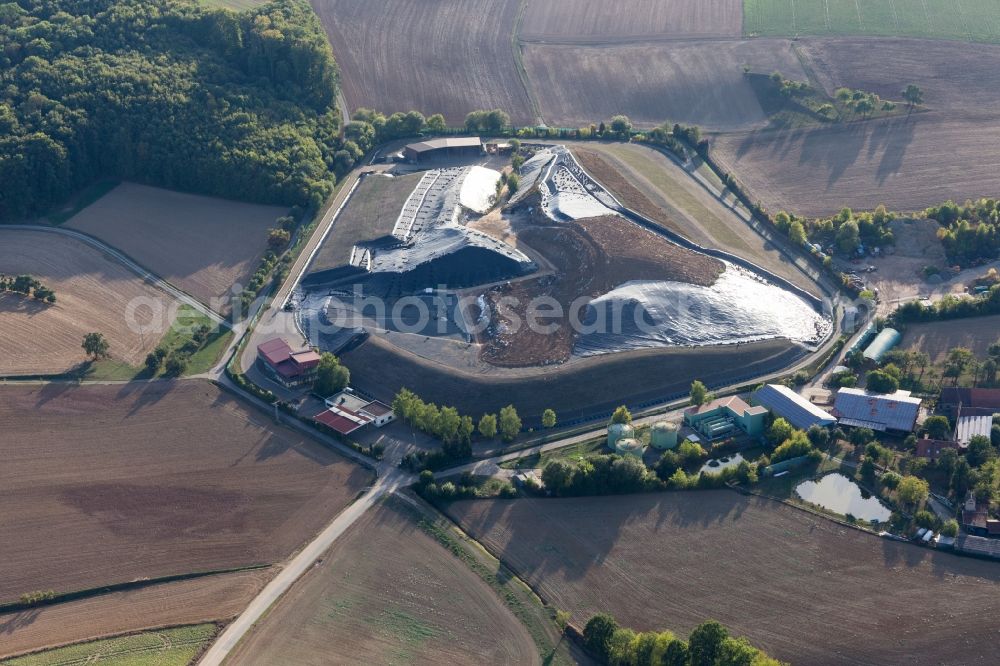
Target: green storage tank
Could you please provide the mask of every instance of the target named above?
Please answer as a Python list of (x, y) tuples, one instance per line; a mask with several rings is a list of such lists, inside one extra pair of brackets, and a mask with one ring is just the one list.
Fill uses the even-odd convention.
[(617, 442), (622, 438), (634, 438), (634, 428), (629, 424), (617, 423), (613, 423), (608, 427), (607, 444), (608, 448), (614, 450)]
[(651, 429), (651, 438), (650, 442), (653, 447), (660, 450), (664, 450), (676, 448), (678, 444), (678, 425), (674, 423), (666, 421), (654, 423)]
[(629, 455), (641, 459), (645, 450), (645, 446), (640, 440), (633, 438), (621, 438), (615, 444), (614, 449), (617, 454), (624, 456)]

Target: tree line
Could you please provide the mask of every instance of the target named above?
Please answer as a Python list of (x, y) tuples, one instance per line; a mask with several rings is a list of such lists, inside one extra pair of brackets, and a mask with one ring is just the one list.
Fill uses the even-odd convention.
[(334, 106), (339, 74), (327, 41), (316, 16), (304, 0), (277, 0), (240, 13), (174, 0), (29, 0), (0, 6), (0, 182), (0, 219), (36, 214), (66, 200), (75, 191), (99, 178), (114, 178), (264, 203), (319, 206), (332, 192), (334, 156), (342, 147), (340, 120)]
[(779, 662), (749, 643), (745, 638), (731, 636), (726, 628), (715, 620), (706, 621), (693, 629), (686, 642), (669, 631), (636, 632), (620, 625), (612, 615), (602, 613), (594, 616), (587, 622), (582, 634), (583, 643), (589, 652), (603, 663), (613, 666), (781, 666)]

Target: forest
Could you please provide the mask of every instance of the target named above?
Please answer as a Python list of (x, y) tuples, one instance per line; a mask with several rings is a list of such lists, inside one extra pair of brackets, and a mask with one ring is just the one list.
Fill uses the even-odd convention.
[(277, 0), (244, 12), (202, 7), (187, 0), (22, 0), (0, 4), (0, 199), (0, 219), (21, 218), (43, 212), (66, 201), (74, 192), (101, 178), (131, 180), (147, 184), (262, 203), (318, 206), (333, 191), (335, 155), (344, 158), (339, 115), (335, 108), (339, 71), (318, 20), (305, 0)]

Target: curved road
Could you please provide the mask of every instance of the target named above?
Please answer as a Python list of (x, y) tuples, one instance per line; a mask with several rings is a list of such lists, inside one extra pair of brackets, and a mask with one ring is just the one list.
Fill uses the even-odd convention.
[(52, 233), (76, 239), (89, 245), (119, 262), (146, 282), (153, 284), (173, 297), (203, 314), (219, 325), (232, 328), (231, 324), (224, 318), (185, 292), (140, 265), (120, 251), (107, 245), (98, 239), (85, 233), (63, 228), (37, 225), (0, 225), (0, 231), (7, 230), (25, 230)]

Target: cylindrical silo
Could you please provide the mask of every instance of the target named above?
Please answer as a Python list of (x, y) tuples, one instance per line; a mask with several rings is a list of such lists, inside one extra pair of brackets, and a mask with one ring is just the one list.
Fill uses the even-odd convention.
[(617, 441), (623, 438), (630, 438), (634, 437), (634, 429), (630, 424), (620, 423), (613, 423), (608, 427), (607, 446), (614, 451)]
[(666, 421), (662, 421), (654, 424), (651, 429), (651, 438), (650, 442), (653, 447), (660, 450), (672, 449), (676, 447), (678, 443), (678, 428), (677, 424)]
[(629, 437), (619, 439), (615, 445), (615, 452), (623, 456), (630, 455), (638, 458), (642, 458), (646, 446), (640, 440)]

